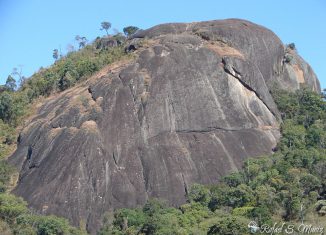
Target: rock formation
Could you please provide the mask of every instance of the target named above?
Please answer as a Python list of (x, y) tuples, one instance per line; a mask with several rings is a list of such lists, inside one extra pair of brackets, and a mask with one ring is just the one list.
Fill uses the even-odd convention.
[[(165, 199), (172, 205), (179, 205), (185, 202), (185, 195), (192, 183), (214, 184), (224, 175), (241, 167), (246, 158), (271, 153), (279, 138), (279, 113), (269, 91), (274, 84), (294, 90), (304, 83), (316, 90), (320, 90), (318, 80), (310, 67), (294, 51), (288, 52), (278, 37), (268, 29), (244, 20), (230, 19), (206, 22), (162, 24), (136, 33), (128, 42), (127, 51), (134, 51), (135, 59), (123, 61), (112, 65), (81, 84), (46, 100), (38, 110), (37, 114), (21, 132), (17, 150), (9, 160), (20, 169), (19, 182), (13, 192), (27, 200), (30, 206), (43, 213), (62, 215), (77, 225), (84, 220), (89, 231), (94, 233), (101, 223), (101, 217), (106, 211), (124, 207), (133, 207), (145, 203), (148, 198), (157, 197)], [(286, 53), (291, 53), (295, 59), (290, 64), (284, 60)]]

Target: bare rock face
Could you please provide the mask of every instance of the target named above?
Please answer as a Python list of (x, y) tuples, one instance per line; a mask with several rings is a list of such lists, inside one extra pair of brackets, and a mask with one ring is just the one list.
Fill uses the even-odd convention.
[(294, 90), (299, 89), (302, 84), (304, 84), (312, 88), (315, 92), (320, 92), (320, 86), (319, 82), (310, 65), (305, 62), (296, 52), (296, 51), (286, 47), (285, 55), (283, 61), (283, 72), (278, 80), (279, 85), (285, 89), (290, 90)]
[(269, 91), (274, 83), (296, 90), (302, 82), (320, 91), (318, 80), (309, 66), (296, 54), (297, 64), (284, 64), (285, 48), (276, 35), (267, 29), (247, 21), (231, 19), (187, 24), (164, 24), (136, 33), (129, 42), (127, 51), (135, 51), (136, 59), (117, 63), (102, 71), (100, 76), (94, 76), (84, 83), (47, 100), (39, 109), (38, 113), (21, 133), (17, 150), (9, 160), (20, 169), (20, 178), (14, 193), (26, 199), (33, 208), (44, 213), (65, 216), (77, 225), (82, 221), (86, 223), (89, 231), (94, 233), (100, 225), (102, 213), (116, 208), (137, 206), (145, 203), (148, 198), (159, 197), (168, 200), (172, 206), (184, 203), (187, 190), (193, 183), (212, 184), (231, 171), (239, 169), (246, 158), (271, 153), (279, 137), (278, 121), (279, 113)]

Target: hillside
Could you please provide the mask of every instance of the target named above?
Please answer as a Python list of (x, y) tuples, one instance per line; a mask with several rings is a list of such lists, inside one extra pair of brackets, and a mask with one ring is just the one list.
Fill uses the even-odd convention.
[[(281, 117), (288, 111), (275, 96), (280, 89), (294, 91), (301, 87), (306, 87), (316, 92), (320, 92), (319, 82), (309, 65), (297, 54), (295, 47), (284, 45), (274, 33), (263, 27), (244, 20), (225, 20), (183, 24), (169, 24), (159, 25), (147, 30), (139, 31), (125, 41), (115, 37), (112, 44), (100, 39), (81, 50), (59, 60), (50, 68), (41, 70), (25, 83), (20, 91), (12, 95), (5, 91), (1, 96), (9, 95), (15, 104), (26, 105), (31, 101), (38, 105), (28, 112), (9, 117), (3, 116), (4, 125), (10, 129), (24, 117), (28, 117), (18, 139), (17, 149), (9, 159), (10, 163), (19, 169), (19, 179), (13, 193), (24, 198), (35, 211), (67, 217), (76, 227), (84, 224), (93, 235), (101, 227), (103, 215), (107, 212), (126, 207), (131, 208), (144, 205), (149, 198), (165, 199), (170, 206), (179, 206), (185, 203), (195, 199), (189, 197), (193, 184), (211, 185), (220, 182), (228, 173), (240, 171), (246, 158), (270, 154), (276, 151), (280, 136)], [(308, 123), (294, 120), (308, 132), (311, 125), (317, 125), (316, 119), (324, 120), (324, 102), (318, 101), (322, 114), (313, 111), (305, 115), (317, 115)], [(241, 183), (228, 186), (255, 187), (250, 184), (255, 177), (239, 174)], [(221, 204), (221, 206), (241, 207), (249, 204), (245, 202), (238, 205)], [(14, 129), (6, 132), (14, 136)], [(216, 192), (210, 189), (210, 195)], [(324, 180), (322, 175), (317, 180)], [(301, 148), (309, 148), (303, 144)]]

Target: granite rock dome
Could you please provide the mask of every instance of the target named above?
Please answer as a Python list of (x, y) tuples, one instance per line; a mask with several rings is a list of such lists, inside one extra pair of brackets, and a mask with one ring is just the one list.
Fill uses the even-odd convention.
[[(271, 153), (279, 138), (279, 113), (269, 90), (276, 84), (281, 87), (295, 91), (303, 82), (316, 91), (320, 90), (318, 79), (308, 64), (293, 51), (289, 51), (274, 33), (263, 27), (244, 20), (229, 19), (194, 23), (175, 23), (159, 25), (147, 30), (139, 31), (128, 40), (126, 50), (135, 54), (134, 59), (121, 61), (108, 67), (81, 84), (46, 100), (38, 110), (37, 114), (21, 132), (17, 150), (8, 160), (20, 169), (19, 181), (13, 192), (28, 201), (30, 206), (43, 213), (60, 215), (68, 218), (76, 225), (85, 220), (89, 232), (94, 233), (101, 223), (101, 217), (106, 211), (124, 207), (134, 207), (145, 203), (148, 198), (157, 197), (165, 199), (172, 205), (179, 205), (185, 202), (185, 195), (189, 187), (194, 183), (210, 184), (216, 182), (224, 175), (241, 167), (246, 158)], [(286, 53), (290, 53), (293, 59), (290, 64), (284, 60)]]

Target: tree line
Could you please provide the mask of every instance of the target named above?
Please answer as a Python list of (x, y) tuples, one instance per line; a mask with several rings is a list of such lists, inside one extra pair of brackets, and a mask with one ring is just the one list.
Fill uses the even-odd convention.
[[(79, 49), (83, 48), (87, 45), (88, 39), (84, 36), (76, 35), (75, 37), (75, 41), (77, 42)], [(128, 26), (123, 28), (123, 32), (126, 37), (128, 37), (134, 34), (135, 33), (139, 30), (139, 28), (135, 26)], [(104, 30), (106, 33), (106, 37), (110, 37), (109, 31), (111, 27), (112, 26), (110, 22), (104, 21), (102, 23), (101, 21), (101, 26), (100, 30)], [(59, 49), (55, 48), (53, 51), (52, 57), (56, 60), (57, 60), (62, 57), (62, 55)], [(69, 44), (68, 47), (68, 52), (74, 51), (74, 47), (73, 46)], [(118, 36), (122, 36), (122, 34), (117, 31), (115, 34), (116, 38)]]

